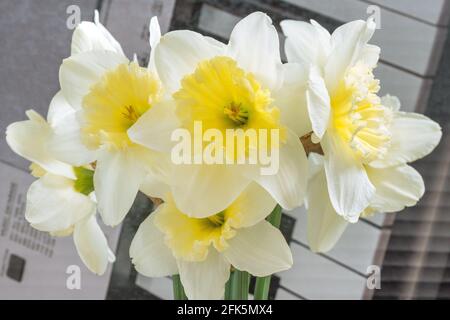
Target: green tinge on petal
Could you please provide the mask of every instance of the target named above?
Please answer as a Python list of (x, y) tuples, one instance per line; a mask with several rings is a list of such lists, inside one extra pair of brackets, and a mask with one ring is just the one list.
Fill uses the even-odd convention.
[(83, 167), (75, 167), (73, 168), (76, 178), (74, 185), (74, 188), (76, 191), (85, 195), (89, 195), (93, 190), (94, 192), (94, 185), (93, 181), (94, 171)]

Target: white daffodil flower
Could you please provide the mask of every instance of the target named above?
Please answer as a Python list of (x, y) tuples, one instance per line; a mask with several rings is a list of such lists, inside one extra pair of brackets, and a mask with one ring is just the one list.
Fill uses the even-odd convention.
[[(357, 215), (365, 217), (381, 212), (389, 213), (401, 211), (406, 207), (414, 206), (424, 194), (425, 188), (421, 175), (412, 167), (406, 164), (412, 159), (417, 160), (410, 157), (411, 153), (402, 151), (397, 154), (396, 161), (392, 162), (392, 158), (387, 157), (385, 162), (378, 161), (374, 163), (363, 165), (369, 180), (375, 189), (374, 195), (370, 200), (369, 205)], [(345, 219), (334, 208), (330, 197), (325, 167), (325, 157), (317, 154), (310, 154), (310, 175), (305, 203), (307, 210), (308, 219), (307, 234), (309, 245), (312, 251), (319, 252), (325, 252), (331, 250), (340, 238), (348, 225), (349, 221)], [(410, 114), (399, 112), (400, 103), (397, 98), (392, 96), (382, 97), (383, 105), (393, 110), (393, 119), (399, 119), (394, 125), (393, 132), (397, 133), (393, 139), (391, 148), (397, 148), (405, 143), (407, 148), (413, 146), (405, 141), (418, 134), (427, 138), (419, 137), (415, 142), (422, 145), (418, 148), (414, 147), (414, 151), (420, 158), (427, 155), (438, 143), (441, 137), (439, 125), (419, 114)], [(399, 163), (397, 159), (405, 159)]]
[(255, 276), (267, 276), (290, 268), (293, 262), (289, 247), (280, 231), (265, 220), (276, 204), (275, 200), (261, 187), (255, 183), (251, 183), (244, 191), (229, 207), (217, 214), (204, 218), (195, 218), (187, 216), (178, 209), (172, 199), (170, 194), (164, 198), (165, 202), (141, 224), (132, 242), (130, 249), (130, 255), (137, 271), (148, 277), (163, 277), (179, 273), (182, 284), (189, 299), (223, 299), (225, 284), (229, 278), (231, 265), (240, 271), (246, 271)]
[(329, 197), (335, 211), (350, 222), (355, 222), (378, 194), (374, 180), (369, 177), (374, 168), (380, 169), (403, 165), (421, 158), (433, 150), (440, 140), (441, 130), (438, 124), (422, 115), (397, 111), (399, 106), (392, 106), (392, 99), (382, 99), (378, 96), (379, 84), (372, 72), (378, 61), (380, 48), (368, 43), (375, 29), (375, 23), (370, 19), (366, 21), (354, 21), (337, 28), (331, 35), (316, 22), (282, 21), (281, 26), (286, 37), (285, 50), (289, 62), (296, 65), (287, 76), (291, 90), (297, 89), (297, 104), (286, 104), (282, 112), (284, 122), (301, 136), (313, 131), (312, 141), (316, 143), (320, 142), (324, 155), (324, 165)]
[[(280, 124), (279, 108), (285, 103), (293, 103), (294, 92), (283, 90), (285, 69), (280, 60), (278, 35), (269, 17), (257, 11), (243, 19), (234, 27), (227, 45), (195, 32), (184, 30), (170, 32), (159, 38), (159, 34), (152, 39), (152, 43), (155, 47), (150, 62), (157, 70), (170, 101), (167, 103), (176, 108), (177, 119), (172, 119), (173, 123), (179, 122), (181, 127), (189, 132), (192, 137), (196, 140), (195, 123), (200, 123), (205, 130), (210, 129), (225, 138), (227, 130), (238, 130), (245, 135), (252, 130), (280, 131), (280, 143), (252, 146), (244, 150), (247, 154), (251, 150), (279, 152), (279, 167), (275, 174), (267, 175), (260, 174), (261, 163), (243, 165), (229, 162), (237, 159), (236, 153), (226, 151), (224, 157), (228, 161), (214, 164), (185, 163), (173, 165), (173, 178), (170, 184), (174, 200), (180, 210), (192, 216), (200, 218), (223, 210), (231, 204), (251, 182), (255, 181), (267, 190), (284, 209), (292, 209), (302, 204), (306, 188), (307, 166), (307, 157), (297, 135)], [(155, 143), (152, 139), (154, 133), (147, 128), (155, 126), (154, 121), (145, 115), (129, 130), (130, 140), (153, 149)], [(161, 135), (160, 143), (167, 146), (174, 146), (169, 136), (165, 141)], [(191, 159), (203, 155), (202, 151), (192, 150)]]
[[(119, 44), (100, 22), (96, 11), (95, 23), (82, 22), (73, 33), (71, 56), (63, 61), (59, 75), (61, 90), (59, 95), (60, 103), (70, 106), (73, 110), (57, 123), (50, 146), (51, 151), (60, 160), (75, 166), (82, 166), (96, 161), (96, 168), (94, 176), (94, 185), (100, 213), (105, 224), (115, 226), (121, 222), (129, 210), (144, 179), (150, 179), (147, 175), (157, 175), (164, 166), (160, 164), (168, 159), (159, 151), (165, 151), (169, 147), (159, 143), (166, 122), (167, 114), (174, 111), (162, 101), (162, 86), (155, 72), (146, 68), (140, 67), (136, 61), (129, 61), (125, 56)], [(143, 147), (132, 142), (127, 132), (144, 115), (155, 123), (155, 128), (149, 127), (148, 131), (154, 133), (149, 140), (150, 148)], [(151, 23), (152, 30), (160, 30), (155, 19)]]
[(97, 274), (103, 274), (107, 268), (108, 262), (112, 262), (116, 259), (107, 244), (107, 240), (96, 219), (96, 202), (92, 199), (93, 183), (93, 171), (83, 167), (74, 168), (69, 165), (54, 159), (49, 147), (49, 142), (53, 134), (53, 129), (70, 109), (58, 104), (59, 94), (52, 101), (48, 114), (48, 122), (33, 110), (27, 111), (28, 120), (14, 123), (8, 126), (6, 133), (6, 140), (13, 151), (32, 162), (31, 168), (33, 176), (40, 178), (32, 183), (27, 193), (25, 218), (35, 229), (49, 233), (54, 236), (67, 236), (73, 234), (74, 243), (81, 259), (90, 270)]

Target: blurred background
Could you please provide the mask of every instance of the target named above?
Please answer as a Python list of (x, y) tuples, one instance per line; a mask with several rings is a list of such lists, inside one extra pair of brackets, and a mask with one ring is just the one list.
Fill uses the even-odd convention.
[[(336, 247), (326, 254), (315, 254), (309, 251), (306, 239), (306, 216), (303, 208), (284, 214), (281, 228), (293, 251), (295, 267), (273, 277), (270, 293), (271, 299), (450, 299), (450, 133), (450, 42), (449, 33), (450, 3), (445, 0), (186, 0), (0, 0), (0, 131), (4, 133), (8, 124), (25, 119), (25, 111), (32, 108), (45, 116), (50, 100), (58, 90), (58, 71), (61, 60), (69, 55), (74, 13), (80, 12), (82, 20), (92, 20), (95, 8), (100, 11), (100, 20), (118, 40), (129, 57), (136, 53), (142, 65), (147, 63), (149, 54), (148, 23), (151, 16), (157, 15), (163, 32), (175, 29), (192, 29), (225, 42), (237, 20), (254, 11), (263, 11), (269, 15), (278, 29), (282, 19), (315, 20), (331, 31), (344, 22), (374, 16), (379, 28), (371, 42), (382, 47), (381, 58), (376, 74), (382, 85), (382, 94), (390, 93), (401, 98), (403, 110), (424, 113), (441, 124), (444, 134), (439, 147), (429, 156), (412, 164), (424, 176), (427, 192), (417, 206), (395, 214), (380, 214), (350, 226)], [(130, 262), (128, 250), (132, 238), (140, 223), (151, 211), (151, 202), (140, 194), (123, 225), (115, 229), (105, 228), (110, 246), (116, 249), (117, 262), (101, 277), (90, 274), (78, 258), (71, 238), (52, 238), (29, 227), (23, 217), (26, 191), (33, 179), (28, 172), (29, 163), (13, 153), (2, 136), (0, 140), (0, 299), (172, 299), (171, 278), (151, 279), (137, 275)], [(75, 266), (81, 273), (81, 288), (72, 288), (69, 283)]]

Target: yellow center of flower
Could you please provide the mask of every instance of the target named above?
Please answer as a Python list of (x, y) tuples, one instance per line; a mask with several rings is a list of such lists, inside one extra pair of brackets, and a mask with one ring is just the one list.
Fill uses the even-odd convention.
[(375, 79), (371, 69), (362, 63), (358, 63), (348, 71), (344, 79), (338, 87), (335, 93), (331, 98), (332, 113), (331, 122), (332, 130), (344, 141), (349, 145), (359, 159), (364, 163), (368, 163), (376, 159), (382, 158), (386, 152), (390, 142), (390, 132), (389, 128), (392, 117), (392, 113), (390, 109), (382, 105), (380, 99), (377, 94), (379, 90), (379, 81)]
[(188, 261), (202, 261), (207, 258), (208, 250), (212, 244), (217, 251), (221, 252), (228, 247), (227, 241), (235, 236), (236, 231), (232, 227), (233, 213), (226, 210), (206, 218), (193, 218), (184, 214), (177, 209), (171, 199), (163, 204), (166, 209), (156, 212), (155, 222), (156, 226), (165, 234), (165, 239), (166, 243), (172, 251), (175, 257)]
[(230, 120), (232, 120), (236, 125), (241, 126), (245, 125), (247, 123), (249, 114), (247, 110), (240, 104), (231, 103), (230, 105), (225, 107), (224, 110), (224, 114), (228, 116)]
[[(284, 141), (284, 129), (280, 127), (279, 116), (279, 109), (273, 106), (270, 91), (262, 87), (251, 73), (247, 73), (242, 69), (238, 67), (236, 61), (228, 57), (220, 56), (199, 63), (194, 73), (187, 76), (182, 80), (180, 89), (173, 96), (177, 104), (177, 113), (182, 122), (183, 126), (193, 133), (194, 121), (201, 121), (203, 130), (212, 129), (219, 129), (226, 138), (226, 129), (241, 129), (245, 132), (250, 129), (265, 129), (269, 132), (273, 129), (280, 129), (280, 141)], [(270, 140), (270, 133), (268, 133), (268, 141), (263, 145), (273, 147)]]
[(83, 137), (83, 141), (92, 148), (96, 148), (104, 144), (110, 147), (123, 148), (132, 144), (127, 134), (127, 130), (159, 99), (161, 90), (159, 82), (146, 68), (142, 68), (135, 62), (125, 64), (121, 64), (117, 68), (106, 73), (101, 80), (91, 87), (89, 93), (83, 98), (83, 125), (82, 129)]

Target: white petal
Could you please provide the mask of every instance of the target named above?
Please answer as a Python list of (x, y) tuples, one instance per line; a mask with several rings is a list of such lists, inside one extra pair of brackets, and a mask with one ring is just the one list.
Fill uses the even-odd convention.
[(115, 49), (116, 52), (122, 54), (123, 56), (123, 52), (121, 47), (117, 40), (113, 37), (105, 27), (100, 23), (99, 18), (99, 14), (98, 10), (95, 10), (94, 15), (94, 21), (96, 25), (99, 29), (100, 31), (103, 35), (110, 43)]
[(325, 60), (328, 56), (331, 50), (331, 36), (328, 30), (323, 27), (316, 21), (312, 19), (311, 18), (310, 22), (315, 28), (316, 30), (317, 38), (321, 45), (323, 50), (323, 59)]
[(325, 132), (328, 126), (330, 115), (331, 107), (330, 102), (330, 98), (324, 81), (319, 71), (316, 67), (312, 66), (309, 73), (308, 86), (306, 93), (306, 99), (307, 103), (308, 111), (311, 121), (313, 130), (317, 137), (321, 138)]
[(82, 141), (81, 134), (81, 130), (79, 118), (79, 112), (73, 110), (57, 121), (56, 125), (53, 126), (53, 132), (48, 144), (48, 150), (55, 158), (75, 166), (82, 166), (95, 161), (97, 154), (95, 150), (91, 150), (86, 147)]
[[(291, 131), (287, 130), (287, 140), (285, 144), (282, 144), (279, 150), (279, 168), (276, 174), (270, 175), (259, 175), (255, 180), (268, 191), (275, 200), (285, 209), (290, 210), (302, 204), (303, 202), (306, 190), (306, 183), (308, 175), (308, 159), (299, 138)], [(275, 161), (276, 156), (271, 160)]]
[(164, 152), (168, 152), (171, 151), (174, 144), (171, 139), (171, 135), (176, 129), (180, 128), (181, 124), (176, 115), (176, 107), (173, 101), (164, 101), (166, 102), (161, 102), (154, 105), (143, 115), (137, 121), (128, 131), (128, 135), (132, 141), (147, 147), (153, 150)]
[(331, 250), (337, 242), (343, 233), (348, 223), (348, 222), (339, 215), (334, 209), (330, 201), (326, 185), (327, 181), (326, 180), (325, 173), (322, 169), (316, 176), (309, 181), (307, 197), (307, 208), (308, 220), (307, 231), (308, 243), (312, 251), (317, 252), (325, 252)]
[(137, 158), (134, 150), (130, 149), (115, 151), (101, 150), (98, 157), (96, 169), (94, 175), (94, 183), (95, 191), (98, 202), (99, 211), (105, 224), (111, 226), (119, 225), (130, 209), (145, 175), (144, 169), (140, 164), (140, 159)]
[(223, 55), (223, 50), (214, 45), (205, 37), (198, 33), (186, 30), (179, 30), (170, 32), (161, 37), (159, 44), (155, 47), (155, 66), (163, 84), (169, 94), (178, 90), (182, 78), (194, 72), (199, 62), (206, 60), (218, 55)]
[(113, 263), (116, 261), (116, 258), (114, 253), (109, 247), (108, 250), (108, 262)]
[(154, 175), (150, 174), (147, 174), (140, 187), (140, 191), (144, 193), (146, 195), (150, 197), (157, 198), (165, 200), (170, 192), (170, 186)]
[(92, 85), (96, 83), (106, 72), (115, 69), (118, 65), (129, 62), (124, 56), (111, 51), (90, 51), (86, 52), (80, 53), (64, 60), (59, 71), (59, 80), (62, 92), (70, 105), (76, 109), (80, 109), (82, 105), (82, 101), (84, 97), (89, 91)]
[(269, 16), (260, 12), (254, 12), (241, 20), (236, 24), (231, 34), (227, 50), (227, 55), (235, 59), (240, 67), (246, 71), (251, 72), (267, 87), (273, 90), (281, 84), (281, 80), (279, 75), (281, 63), (278, 34)]
[[(147, 156), (144, 162), (145, 169), (147, 174), (143, 180), (140, 187), (140, 191), (150, 197), (159, 198), (166, 201), (168, 196), (171, 192), (171, 177), (173, 169), (173, 164), (169, 154), (156, 152), (151, 152), (151, 154)], [(148, 148), (146, 151), (149, 152)]]
[(415, 161), (429, 154), (438, 144), (442, 135), (441, 127), (434, 121), (423, 115), (415, 113), (395, 112), (391, 128), (391, 144), (384, 158), (373, 162), (369, 165), (376, 167), (384, 167), (397, 165)]
[(161, 32), (160, 27), (157, 16), (153, 16), (150, 21), (149, 28), (150, 37), (149, 38), (149, 42), (152, 49), (154, 49), (159, 42), (161, 37)]
[(189, 300), (216, 300), (223, 299), (225, 288), (225, 283), (228, 281), (230, 273), (230, 264), (214, 249), (210, 249), (206, 261), (198, 262), (188, 262), (180, 260), (177, 260), (181, 281), (184, 287), (185, 292)]
[(375, 187), (376, 191), (375, 195), (371, 202), (370, 207), (380, 212), (394, 212), (402, 210), (406, 207), (414, 206), (423, 195), (425, 190), (423, 179), (419, 173), (413, 168), (407, 165), (400, 165), (400, 166), (378, 169), (367, 167), (367, 171), (369, 178)]
[(288, 63), (283, 64), (284, 80), (282, 87), (273, 93), (274, 103), (281, 111), (281, 123), (285, 125), (297, 135), (300, 137), (312, 131), (312, 127), (306, 103), (306, 90), (308, 75), (308, 69), (302, 65), (297, 63)]
[(257, 184), (252, 182), (241, 194), (231, 206), (227, 208), (227, 214), (232, 216), (232, 228), (244, 228), (252, 226), (264, 219), (270, 214), (276, 205), (276, 201), (268, 194), (266, 190), (261, 187)]
[(48, 149), (48, 143), (52, 134), (52, 130), (44, 118), (32, 110), (27, 111), (28, 120), (12, 123), (7, 127), (6, 134), (6, 141), (13, 151), (28, 160), (36, 163), (47, 171), (57, 175), (61, 175), (70, 178), (74, 178), (74, 174), (71, 166), (55, 159)]
[(95, 51), (100, 51), (104, 50), (111, 51), (124, 55), (122, 49), (120, 45), (113, 37), (100, 23), (96, 24), (91, 22), (83, 21), (77, 27), (74, 32), (72, 37), (71, 50), (71, 55), (73, 55), (84, 52)]
[(226, 48), (226, 45), (222, 42), (215, 39), (212, 37), (207, 36), (203, 37), (213, 46), (217, 48), (215, 49), (218, 50), (220, 52), (225, 52)]
[(308, 156), (309, 168), (309, 172), (308, 179), (310, 179), (320, 172), (320, 171), (324, 169), (324, 159), (323, 155), (311, 152)]
[(399, 111), (401, 107), (401, 103), (398, 97), (387, 94), (381, 98), (381, 104), (386, 107), (394, 111)]
[(161, 31), (157, 16), (153, 16), (150, 21), (149, 28), (149, 34), (150, 32), (149, 41), (151, 49), (148, 65), (149, 70), (154, 71), (152, 72), (157, 73), (155, 63), (155, 49), (161, 38)]
[(169, 248), (164, 242), (164, 234), (155, 226), (154, 221), (155, 214), (165, 205), (163, 203), (160, 207), (142, 222), (132, 241), (130, 248), (130, 255), (133, 264), (138, 272), (149, 277), (162, 277), (174, 274), (178, 274), (178, 269), (176, 261)]
[(334, 209), (347, 220), (351, 222), (356, 222), (360, 214), (368, 205), (375, 192), (374, 186), (372, 185), (362, 164), (355, 158), (351, 149), (337, 138), (327, 134), (326, 139), (322, 144), (325, 155), (325, 160), (324, 164), (327, 180), (328, 190)]
[(68, 114), (73, 112), (74, 110), (73, 108), (67, 101), (64, 97), (62, 91), (59, 91), (53, 98), (50, 103), (49, 108), (47, 115), (47, 122), (51, 125), (49, 126), (53, 126), (55, 125)]
[(361, 58), (361, 55), (367, 43), (373, 35), (375, 28), (375, 24), (372, 19), (368, 19), (366, 22), (359, 20), (350, 22), (343, 25), (336, 29), (332, 34), (331, 43), (332, 48), (329, 57), (325, 66), (325, 78), (330, 95), (332, 96), (337, 86), (343, 77), (348, 67), (352, 66), (355, 62)]
[(241, 193), (248, 185), (251, 180), (243, 176), (244, 167), (236, 165), (187, 165), (182, 164), (174, 166), (173, 181), (171, 186), (174, 200), (179, 210), (188, 215), (193, 217), (200, 218), (206, 217), (219, 212), (228, 207)]
[(381, 48), (375, 45), (369, 45), (369, 44), (365, 46), (364, 47), (361, 54), (361, 59), (367, 66), (371, 68), (375, 68), (378, 62), (380, 56)]
[(108, 264), (110, 254), (110, 250), (108, 246), (107, 240), (103, 232), (97, 222), (95, 213), (88, 218), (83, 220), (76, 224), (73, 235), (76, 248), (81, 259), (88, 269), (96, 274), (101, 275), (105, 272)]
[(247, 271), (251, 274), (259, 277), (266, 276), (289, 269), (293, 263), (292, 255), (289, 247), (281, 232), (266, 221), (262, 221), (252, 227), (237, 230), (236, 236), (229, 240), (229, 248), (224, 251), (225, 257), (233, 266), (242, 271)]
[(325, 59), (329, 52), (330, 48), (330, 34), (317, 23), (313, 24), (301, 21), (285, 20), (280, 23), (280, 25), (287, 38), (285, 42), (285, 51), (289, 62), (300, 62), (306, 65), (312, 64), (319, 67), (323, 67)]
[(35, 228), (41, 231), (54, 232), (65, 230), (70, 228), (76, 223), (91, 213), (95, 208), (95, 204), (89, 197), (75, 191), (73, 187), (73, 180), (51, 174), (47, 174), (31, 184), (27, 194), (27, 202), (25, 216), (26, 220)]

